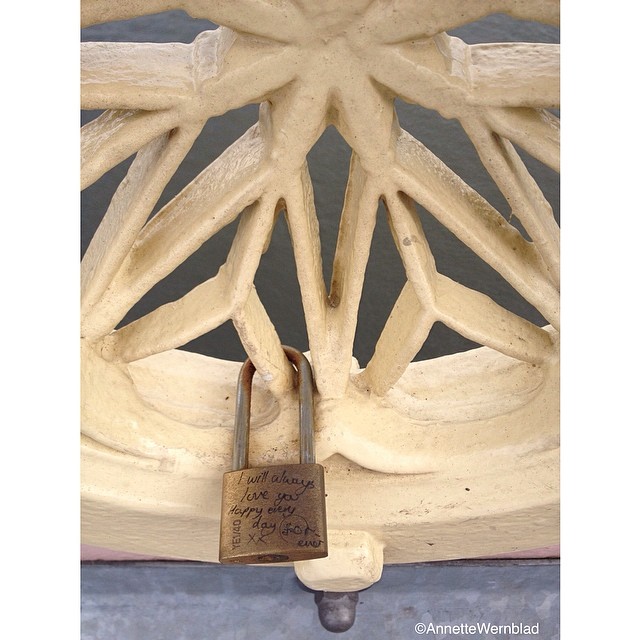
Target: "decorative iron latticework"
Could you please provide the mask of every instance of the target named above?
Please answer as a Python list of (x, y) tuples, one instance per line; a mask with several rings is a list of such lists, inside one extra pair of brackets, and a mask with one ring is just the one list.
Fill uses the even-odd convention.
[[(175, 9), (222, 26), (201, 33), (191, 44), (85, 42), (82, 51), (82, 108), (102, 111), (82, 129), (82, 185), (89, 186), (117, 164), (136, 154), (82, 261), (84, 519), (87, 542), (134, 551), (205, 560), (215, 560), (220, 477), (229, 462), (235, 378), (240, 364), (180, 351), (183, 345), (231, 320), (263, 383), (257, 397), (252, 457), (264, 464), (295, 457), (295, 397), (291, 397), (293, 378), (279, 335), (254, 287), (255, 275), (279, 214), (285, 214), (291, 238), (317, 388), (317, 458), (326, 465), (329, 527), (346, 554), (353, 534), (367, 541), (373, 562), (402, 562), (473, 556), (557, 543), (559, 267), (559, 229), (551, 207), (522, 160), (520, 150), (559, 171), (559, 46), (554, 44), (508, 43), (469, 45), (446, 32), (491, 13), (557, 25), (558, 1), (364, 0), (117, 1), (83, 1), (84, 26)], [(506, 218), (399, 124), (394, 103), (399, 98), (459, 121), (511, 210)], [(381, 201), (407, 277), (368, 363), (356, 363), (352, 356), (360, 300), (378, 208)], [(330, 287), (323, 279), (319, 226), (307, 156), (328, 125), (335, 127), (352, 151)], [(512, 286), (546, 320), (541, 327), (439, 271), (421, 220), (423, 207)], [(207, 121), (246, 104), (260, 104), (259, 120), (153, 216), (154, 207)], [(181, 297), (123, 325), (127, 311), (210, 238), (239, 217), (238, 229), (223, 267)], [(483, 347), (434, 360), (413, 361), (437, 321)], [(300, 569), (310, 587), (326, 588), (330, 581)]]

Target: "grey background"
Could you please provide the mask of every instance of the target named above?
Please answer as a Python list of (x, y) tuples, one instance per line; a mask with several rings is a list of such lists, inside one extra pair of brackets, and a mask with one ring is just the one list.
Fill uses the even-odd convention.
[[(85, 564), (82, 568), (82, 640), (262, 640), (343, 638), (347, 640), (400, 640), (422, 638), (535, 638), (553, 640), (559, 638), (559, 592), (560, 568), (557, 560), (531, 560), (527, 561), (476, 561), (386, 566), (380, 581), (359, 594), (355, 623), (348, 631), (338, 634), (325, 630), (319, 620), (313, 593), (298, 581), (292, 568), (209, 565), (194, 563), (145, 563)], [(435, 625), (488, 623), (500, 625), (539, 625), (538, 636), (515, 633), (493, 635), (417, 634), (415, 624)]]

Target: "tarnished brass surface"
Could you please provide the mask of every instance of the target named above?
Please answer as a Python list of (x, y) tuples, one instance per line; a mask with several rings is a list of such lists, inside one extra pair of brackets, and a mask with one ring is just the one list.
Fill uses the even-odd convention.
[(228, 472), (223, 475), (223, 501), (220, 534), (220, 563), (252, 564), (286, 562), (326, 557), (328, 553), (325, 502), (324, 469), (321, 464), (292, 464), (255, 468)]

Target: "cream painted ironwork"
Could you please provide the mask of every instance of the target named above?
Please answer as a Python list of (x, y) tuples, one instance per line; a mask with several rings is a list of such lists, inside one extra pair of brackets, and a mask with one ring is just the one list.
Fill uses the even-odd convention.
[[(136, 154), (82, 260), (83, 537), (87, 543), (134, 552), (211, 561), (217, 560), (220, 480), (230, 463), (235, 382), (240, 364), (182, 351), (179, 347), (231, 320), (259, 375), (252, 421), (251, 461), (263, 465), (296, 459), (296, 401), (291, 373), (279, 337), (252, 283), (279, 213), (285, 214), (292, 242), (317, 387), (317, 459), (326, 467), (330, 557), (296, 565), (298, 576), (313, 589), (346, 590), (367, 587), (379, 577), (383, 564), (478, 556), (554, 544), (558, 539), (558, 432), (559, 230), (550, 205), (518, 154), (517, 147), (559, 171), (559, 120), (549, 109), (559, 108), (559, 46), (533, 43), (467, 44), (445, 32), (493, 12), (557, 25), (559, 2), (550, 0), (355, 0), (181, 0), (85, 0), (82, 4), (83, 26), (176, 9), (223, 26), (201, 33), (192, 44), (89, 42), (82, 45), (82, 107), (103, 112), (82, 128), (82, 186), (87, 187), (120, 162)], [(383, 202), (407, 278), (369, 362), (362, 367), (352, 357), (358, 311), (379, 201)], [(398, 123), (394, 105), (396, 97), (458, 120), (511, 208), (508, 220)], [(505, 279), (549, 324), (542, 328), (439, 272), (415, 204), (421, 205)], [(324, 284), (319, 231), (306, 155), (330, 124), (353, 149), (329, 291)], [(161, 193), (208, 120), (249, 103), (260, 103), (259, 121), (151, 218)], [(118, 326), (134, 304), (210, 238), (238, 217), (240, 222), (225, 263), (213, 277), (125, 326)], [(431, 360), (413, 361), (435, 322), (442, 322), (483, 347)]]

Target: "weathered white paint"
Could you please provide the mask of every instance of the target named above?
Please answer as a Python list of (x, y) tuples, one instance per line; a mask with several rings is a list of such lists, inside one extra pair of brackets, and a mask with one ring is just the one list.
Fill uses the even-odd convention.
[[(316, 380), (316, 452), (326, 471), (328, 522), (335, 548), (328, 559), (296, 569), (306, 585), (316, 589), (363, 588), (377, 579), (382, 564), (484, 556), (558, 543), (559, 232), (550, 207), (514, 149), (514, 143), (553, 168), (558, 166), (559, 123), (547, 109), (559, 105), (558, 46), (531, 44), (468, 45), (442, 31), (495, 11), (553, 24), (558, 18), (558, 1), (487, 0), (470, 4), (452, 0), (344, 1), (91, 0), (82, 3), (84, 25), (176, 8), (225, 26), (201, 34), (192, 44), (87, 43), (83, 45), (82, 107), (106, 110), (82, 131), (83, 187), (133, 153), (138, 152), (82, 262), (82, 472), (83, 540), (89, 544), (146, 555), (216, 561), (221, 477), (229, 468), (236, 377), (240, 364), (183, 352), (176, 348), (231, 319), (259, 374), (252, 421), (251, 460), (257, 465), (296, 460), (297, 401), (292, 391), (292, 375), (277, 334), (252, 284), (278, 212), (285, 211), (291, 234)], [(459, 120), (529, 237), (528, 241), (487, 202), (398, 124), (392, 102), (396, 96)], [(408, 277), (370, 361), (362, 366), (351, 358), (358, 308), (377, 208), (382, 199)], [(542, 329), (503, 308), (492, 299), (439, 274), (414, 203), (421, 204), (509, 282), (550, 324)], [(330, 292), (325, 289), (307, 153), (329, 124), (335, 126), (353, 150)], [(180, 298), (121, 328), (114, 328), (141, 296), (238, 215), (241, 219), (228, 259), (216, 275)], [(242, 105), (261, 102), (259, 121), (147, 222), (151, 210), (207, 119)], [(437, 320), (485, 347), (425, 362), (412, 361)]]

